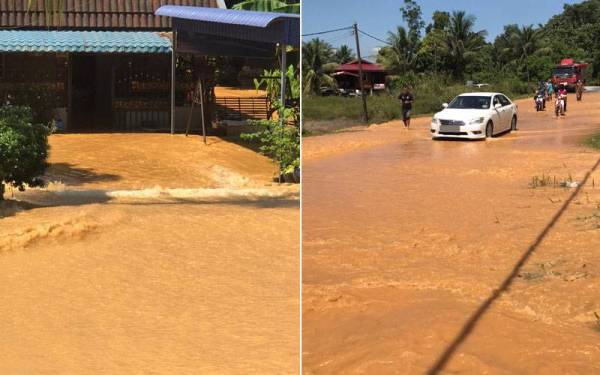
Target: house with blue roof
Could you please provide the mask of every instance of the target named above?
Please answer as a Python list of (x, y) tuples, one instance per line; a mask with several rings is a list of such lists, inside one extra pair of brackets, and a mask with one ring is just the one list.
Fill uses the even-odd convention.
[[(223, 0), (169, 0), (163, 1), (141, 0), (67, 0), (56, 2), (37, 0), (0, 1), (0, 98), (3, 102), (30, 104), (42, 120), (56, 119), (70, 132), (158, 130), (170, 127), (170, 82), (172, 45), (171, 18), (154, 14), (159, 7), (166, 4), (210, 8), (225, 7)], [(176, 65), (177, 85), (175, 94), (176, 110), (181, 118), (186, 118), (186, 99), (200, 68), (209, 69), (204, 60), (181, 55)]]

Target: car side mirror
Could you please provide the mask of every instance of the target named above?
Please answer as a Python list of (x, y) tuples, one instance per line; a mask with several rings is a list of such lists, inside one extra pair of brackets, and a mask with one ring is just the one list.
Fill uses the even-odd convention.
[(442, 106), (443, 108), (447, 108), (448, 107), (448, 103), (443, 103)]
[(502, 107), (502, 105), (498, 103), (493, 106), (495, 107), (493, 108), (498, 109)]

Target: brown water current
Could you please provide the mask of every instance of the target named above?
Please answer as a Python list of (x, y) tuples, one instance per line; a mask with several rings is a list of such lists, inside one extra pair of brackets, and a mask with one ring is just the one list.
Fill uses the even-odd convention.
[(557, 119), (550, 110), (536, 114), (531, 99), (519, 101), (519, 130), (487, 141), (431, 141), (428, 118), (415, 119), (407, 132), (398, 121), (342, 133), (304, 139), (303, 214), (303, 365), (306, 374), (365, 373), (425, 374), (445, 353), (448, 360), (440, 373), (481, 374), (600, 374), (600, 169), (592, 172), (589, 179), (510, 282), (510, 286), (477, 317), (456, 348), (449, 349), (469, 319), (501, 285), (575, 189), (558, 186), (565, 180), (581, 181), (600, 158), (600, 152), (578, 145), (581, 139), (600, 130), (600, 94), (587, 94), (581, 103), (570, 98), (567, 117)]
[(206, 147), (199, 138), (156, 134), (75, 134), (51, 136), (51, 166), (47, 178), (55, 182), (47, 188), (8, 195), (9, 200), (0, 206), (0, 374), (201, 374), (297, 373), (299, 360), (299, 214), (298, 187), (271, 183), (275, 168), (271, 161), (242, 146), (212, 137)]

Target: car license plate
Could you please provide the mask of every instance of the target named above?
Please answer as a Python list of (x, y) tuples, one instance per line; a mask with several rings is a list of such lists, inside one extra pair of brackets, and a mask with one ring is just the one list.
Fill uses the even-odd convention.
[(441, 126), (441, 130), (442, 132), (455, 133), (459, 133), (460, 131), (460, 126), (458, 125), (443, 125)]

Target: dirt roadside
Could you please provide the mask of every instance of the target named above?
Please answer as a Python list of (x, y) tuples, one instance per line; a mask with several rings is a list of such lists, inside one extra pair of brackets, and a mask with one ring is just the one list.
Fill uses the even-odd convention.
[[(530, 184), (537, 177), (560, 181), (570, 177), (579, 182), (600, 157), (600, 153), (578, 146), (582, 137), (600, 130), (600, 94), (587, 94), (582, 102), (570, 101), (568, 116), (556, 119), (552, 112), (535, 113), (530, 100), (520, 101), (520, 131), (482, 142), (430, 141), (427, 118), (414, 122), (415, 128), (406, 132), (398, 122), (372, 126), (369, 130), (306, 138), (303, 144), (303, 360), (305, 373), (387, 373), (420, 374), (428, 371), (454, 340), (469, 317), (487, 299), (513, 269), (517, 261), (540, 234), (573, 190), (552, 186), (532, 188)], [(600, 171), (593, 171), (589, 181), (522, 268), (509, 289), (479, 319), (462, 344), (451, 353), (447, 373), (561, 373), (584, 374), (600, 372), (600, 329), (595, 314), (600, 312)]]

